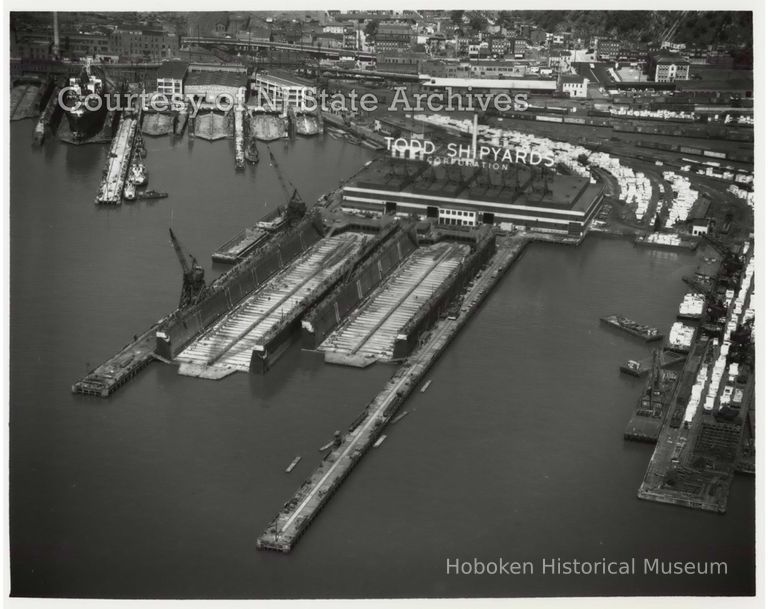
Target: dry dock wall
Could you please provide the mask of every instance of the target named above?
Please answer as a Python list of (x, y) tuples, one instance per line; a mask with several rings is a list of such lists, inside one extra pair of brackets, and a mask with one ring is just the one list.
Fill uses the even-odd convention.
[[(381, 252), (386, 252), (393, 242), (398, 243), (397, 237), (403, 235), (407, 241), (414, 239), (413, 246), (415, 250), (415, 236), (410, 236), (393, 223), (387, 227), (366, 243), (320, 286), (312, 293), (306, 296), (307, 307), (296, 311), (295, 315), (286, 318), (265, 335), (261, 345), (252, 351), (250, 369), (252, 373), (265, 374), (288, 346), (307, 309), (330, 301), (329, 295), (343, 278), (357, 276), (365, 269), (376, 265), (376, 261), (381, 259)], [(353, 224), (343, 228), (347, 230), (354, 228)], [(349, 281), (343, 285), (349, 285)]]
[(496, 251), (496, 245), (495, 234), (487, 228), (483, 234), (479, 236), (475, 246), (470, 254), (459, 266), (451, 277), (441, 285), (432, 297), (422, 305), (413, 317), (401, 330), (395, 342), (393, 354), (393, 359), (401, 359), (407, 357), (417, 347), (420, 335), (434, 324), (467, 284), (492, 257)]
[(220, 277), (211, 285), (209, 294), (200, 302), (174, 314), (157, 332), (156, 353), (167, 359), (172, 359), (203, 330), (231, 309), (242, 299), (261, 285), (278, 271), (322, 238), (323, 230), (322, 223), (317, 215), (313, 214), (300, 221), (299, 225), (284, 235), (270, 242)]
[(403, 228), (397, 225), (392, 226), (378, 252), (366, 260), (350, 278), (335, 289), (323, 300), (307, 313), (302, 322), (302, 346), (307, 349), (315, 350), (335, 328), (346, 318), (348, 314), (373, 292), (378, 285), (404, 260), (419, 247), (414, 227)]

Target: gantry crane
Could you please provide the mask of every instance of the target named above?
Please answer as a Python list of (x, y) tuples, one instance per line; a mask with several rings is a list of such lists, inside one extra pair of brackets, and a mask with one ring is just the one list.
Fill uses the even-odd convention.
[(287, 182), (268, 144), (267, 148), (271, 163), (275, 168), (278, 179), (286, 197), (287, 202), (285, 216), (289, 225), (293, 225), (301, 219), (306, 212), (306, 205), (297, 189), (289, 180)]
[[(199, 264), (194, 256), (190, 254), (186, 255), (180, 243), (176, 237), (172, 229), (169, 228), (171, 241), (183, 271), (183, 282), (181, 294), (179, 302), (179, 309), (198, 302), (201, 298), (205, 291), (205, 285), (204, 270)], [(187, 255), (190, 260), (187, 260)]]

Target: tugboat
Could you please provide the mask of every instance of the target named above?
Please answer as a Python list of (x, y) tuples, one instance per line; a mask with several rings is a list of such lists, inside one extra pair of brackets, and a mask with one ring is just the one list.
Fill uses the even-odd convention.
[(136, 188), (134, 183), (129, 180), (125, 184), (123, 193), (125, 200), (130, 201), (134, 201), (136, 198)]
[(247, 161), (254, 164), (259, 162), (259, 154), (256, 142), (257, 141), (255, 137), (251, 135), (248, 139), (247, 145), (244, 153)]
[(137, 186), (141, 186), (147, 184), (147, 173), (146, 168), (144, 164), (140, 162), (136, 162), (130, 166), (129, 182)]

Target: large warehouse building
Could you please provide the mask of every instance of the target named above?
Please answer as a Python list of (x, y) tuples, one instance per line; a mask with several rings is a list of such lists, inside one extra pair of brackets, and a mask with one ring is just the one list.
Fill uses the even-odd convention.
[(483, 223), (500, 225), (504, 230), (519, 227), (547, 232), (582, 235), (599, 208), (603, 197), (603, 186), (581, 177), (560, 175), (538, 168), (515, 163), (510, 170), (502, 172), (472, 167), (448, 166), (433, 166), (427, 163), (393, 159), (381, 164), (374, 164), (343, 188), (342, 208), (349, 211), (411, 215), (437, 219), (440, 224), (471, 226)]

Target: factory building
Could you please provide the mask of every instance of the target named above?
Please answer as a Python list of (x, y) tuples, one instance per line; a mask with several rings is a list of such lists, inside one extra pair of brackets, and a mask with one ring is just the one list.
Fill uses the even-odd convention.
[(488, 171), (471, 167), (447, 166), (433, 166), (425, 162), (393, 160), (386, 166), (371, 166), (354, 181), (343, 188), (342, 208), (347, 211), (433, 218), (440, 224), (470, 227), (482, 224), (495, 224), (506, 230), (518, 228), (578, 236), (582, 235), (599, 208), (603, 197), (603, 187), (585, 178), (552, 174), (537, 167), (515, 164), (506, 172)]
[(286, 72), (276, 70), (268, 73), (264, 72), (257, 74), (254, 85), (254, 90), (263, 98), (257, 102), (260, 106), (268, 103), (273, 109), (284, 110), (290, 107), (304, 107), (308, 101), (316, 96), (316, 88), (311, 81)]
[(689, 79), (689, 74), (690, 62), (683, 58), (672, 56), (652, 56), (649, 65), (649, 73), (653, 75), (654, 82), (672, 82)]
[(246, 85), (247, 77), (245, 73), (241, 73), (225, 71), (195, 71), (189, 70), (184, 83), (184, 92), (189, 95), (204, 99), (205, 103), (213, 103), (220, 99), (222, 105), (227, 105), (227, 101), (233, 103), (239, 93)]
[(568, 95), (573, 98), (587, 98), (588, 94), (588, 88), (589, 80), (579, 75), (561, 75), (558, 80), (560, 92)]
[(166, 95), (182, 95), (184, 92), (184, 82), (186, 77), (188, 65), (186, 62), (178, 61), (163, 62), (157, 70), (157, 92)]

